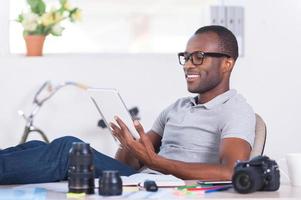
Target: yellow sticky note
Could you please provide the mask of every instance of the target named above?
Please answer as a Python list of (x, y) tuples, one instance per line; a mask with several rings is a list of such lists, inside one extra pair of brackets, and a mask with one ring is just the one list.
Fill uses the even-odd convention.
[(67, 192), (67, 198), (80, 199), (85, 197), (87, 195), (84, 193), (73, 193), (69, 192), (68, 194)]

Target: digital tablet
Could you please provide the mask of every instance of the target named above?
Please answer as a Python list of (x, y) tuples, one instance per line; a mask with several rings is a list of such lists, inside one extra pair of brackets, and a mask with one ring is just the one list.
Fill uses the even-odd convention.
[(117, 116), (125, 123), (133, 137), (138, 140), (140, 137), (139, 133), (136, 130), (134, 126), (133, 121), (129, 112), (126, 106), (119, 93), (116, 89), (96, 88), (92, 88), (94, 89), (88, 89), (88, 93), (92, 101), (96, 107), (102, 118), (105, 123), (109, 129), (112, 134), (112, 131), (109, 124), (111, 122), (116, 123), (117, 127), (118, 125), (114, 117)]

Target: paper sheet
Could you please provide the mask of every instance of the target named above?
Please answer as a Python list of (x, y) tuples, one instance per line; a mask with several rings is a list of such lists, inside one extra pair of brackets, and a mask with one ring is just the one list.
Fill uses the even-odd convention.
[(0, 200), (45, 200), (46, 198), (47, 192), (45, 189), (41, 188), (25, 188), (21, 189), (11, 188), (0, 188)]
[(169, 187), (177, 186), (181, 186), (185, 185), (185, 182), (183, 180), (176, 177), (172, 175), (166, 175), (152, 174), (142, 173), (138, 173), (127, 177), (125, 176), (120, 177), (122, 178), (123, 185), (139, 185), (137, 184), (142, 183), (146, 180), (151, 180), (155, 181), (158, 187), (166, 187), (171, 186)]

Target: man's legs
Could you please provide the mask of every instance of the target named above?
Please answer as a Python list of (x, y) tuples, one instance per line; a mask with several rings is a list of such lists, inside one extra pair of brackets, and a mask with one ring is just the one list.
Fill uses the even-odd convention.
[[(0, 154), (0, 184), (17, 184), (28, 183), (51, 182), (55, 181), (66, 180), (67, 176), (68, 160), (69, 151), (73, 142), (82, 142), (77, 138), (69, 136), (65, 137), (59, 138), (46, 145), (38, 145), (38, 147), (30, 148), (22, 150), (9, 152), (4, 154)], [(137, 173), (134, 169), (112, 158), (93, 150), (94, 156), (94, 161), (96, 172), (96, 178), (101, 174), (102, 170), (118, 170), (121, 175), (129, 175)]]
[(38, 147), (42, 145), (46, 145), (48, 143), (42, 142), (44, 141), (33, 140), (22, 144), (20, 144), (14, 147), (10, 147), (2, 150), (0, 150), (0, 155), (14, 152), (21, 151), (27, 149), (34, 148)]
[(99, 177), (101, 174), (103, 170), (118, 170), (120, 175), (123, 176), (128, 176), (139, 172), (137, 171), (131, 167), (117, 160), (98, 152), (95, 150), (93, 150), (94, 156), (95, 173), (96, 177)]

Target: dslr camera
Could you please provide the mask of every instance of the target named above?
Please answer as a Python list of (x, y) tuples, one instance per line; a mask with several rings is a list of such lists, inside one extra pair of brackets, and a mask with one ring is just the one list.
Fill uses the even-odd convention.
[(258, 156), (248, 161), (238, 161), (234, 169), (234, 173), (232, 179), (232, 183), (234, 188), (237, 192), (245, 194), (257, 191), (275, 191), (279, 189), (280, 185), (280, 176), (279, 169), (277, 163), (273, 160), (266, 156)]

